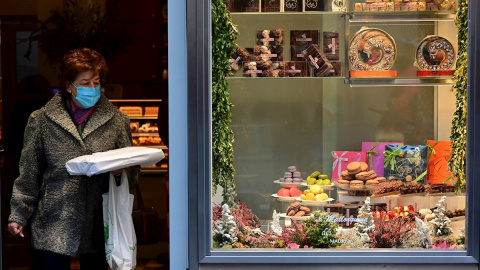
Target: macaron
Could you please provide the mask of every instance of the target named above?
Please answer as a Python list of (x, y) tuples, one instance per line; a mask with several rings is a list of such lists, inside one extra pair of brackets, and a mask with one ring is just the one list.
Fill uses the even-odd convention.
[(365, 187), (369, 188), (370, 189), (374, 189), (378, 186), (379, 182), (377, 180), (373, 179), (371, 180), (367, 180), (365, 183)]
[(364, 162), (360, 162), (361, 171), (364, 172), (368, 171), (369, 166), (368, 164)]
[(300, 178), (301, 177), (301, 173), (302, 172), (297, 171), (293, 172), (293, 177), (296, 178)]
[(354, 180), (350, 181), (350, 187), (353, 189), (363, 189), (364, 185), (364, 182), (360, 180)]
[(294, 177), (293, 180), (293, 182), (302, 182), (302, 179), (298, 177)]
[(361, 163), (355, 161), (350, 163), (347, 166), (347, 170), (350, 175), (355, 175), (361, 172)]
[(289, 177), (287, 178), (285, 178), (285, 182), (293, 183), (291, 182), (293, 182), (293, 178)]
[(292, 173), (290, 172), (285, 172), (284, 174), (284, 178), (291, 178), (292, 177)]
[(386, 182), (386, 178), (384, 177), (378, 177), (372, 180), (377, 180), (379, 184), (380, 183)]
[(364, 181), (373, 179), (377, 177), (377, 175), (375, 171), (373, 170), (366, 172), (361, 172), (355, 175), (355, 178), (358, 180), (362, 180)]
[(296, 166), (289, 166), (288, 169), (289, 172), (295, 172), (296, 170)]
[(337, 180), (339, 185), (349, 186), (350, 185), (350, 181), (342, 179), (339, 179)]
[(280, 177), (279, 182), (285, 182), (285, 178), (281, 178)]
[(348, 170), (345, 170), (341, 172), (341, 178), (345, 180), (353, 180), (355, 179), (354, 175), (350, 175), (348, 172)]

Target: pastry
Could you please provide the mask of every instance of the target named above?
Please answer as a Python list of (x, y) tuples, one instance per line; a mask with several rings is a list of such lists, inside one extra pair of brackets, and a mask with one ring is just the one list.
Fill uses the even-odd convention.
[(285, 178), (289, 178), (293, 177), (292, 173), (290, 172), (285, 172), (284, 175)]
[(133, 133), (138, 132), (139, 128), (139, 122), (131, 122), (130, 125), (130, 131)]
[(355, 175), (361, 172), (361, 163), (355, 161), (350, 163), (347, 166), (347, 170), (350, 175)]
[(293, 183), (291, 182), (293, 182), (293, 178), (289, 177), (287, 177), (286, 179), (285, 177), (285, 182)]
[(355, 176), (348, 173), (348, 170), (344, 170), (346, 171), (342, 171), (341, 174), (341, 178), (345, 180), (354, 180), (355, 178)]
[(289, 166), (288, 169), (289, 172), (296, 172), (296, 166)]
[(364, 181), (373, 179), (377, 177), (377, 175), (375, 171), (373, 170), (366, 172), (361, 172), (355, 175), (355, 178), (359, 180), (363, 180)]
[(302, 182), (302, 179), (297, 177), (294, 177), (293, 180), (293, 182)]
[(354, 180), (350, 181), (350, 188), (355, 189), (363, 189), (364, 186), (364, 182), (360, 180)]
[(279, 182), (285, 182), (285, 178), (281, 178), (280, 177)]
[(293, 173), (293, 177), (296, 178), (298, 177), (299, 179), (301, 176), (301, 172), (295, 171)]
[(360, 162), (361, 170), (363, 172), (369, 171), (368, 170), (369, 166), (368, 164), (364, 162)]
[(144, 110), (144, 116), (158, 116), (159, 108), (159, 107), (154, 106), (156, 107), (145, 107)]
[(373, 179), (374, 180), (368, 180), (365, 182), (365, 186), (370, 189), (374, 189), (378, 186), (379, 182), (378, 181)]

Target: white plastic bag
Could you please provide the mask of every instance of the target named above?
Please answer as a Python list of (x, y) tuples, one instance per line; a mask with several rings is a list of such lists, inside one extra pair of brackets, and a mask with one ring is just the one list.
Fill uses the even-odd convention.
[(90, 155), (86, 155), (75, 158), (68, 161), (65, 166), (70, 175), (84, 175), (91, 176), (97, 174), (108, 172), (136, 165), (146, 166), (150, 166), (160, 161), (165, 157), (163, 151), (157, 148), (141, 147), (126, 147), (102, 152), (98, 152)]
[(124, 171), (121, 177), (121, 185), (117, 187), (114, 176), (110, 173), (109, 189), (108, 193), (103, 194), (103, 211), (104, 229), (105, 243), (106, 259), (109, 265), (112, 270), (126, 270), (135, 269), (136, 265), (137, 245), (137, 241), (134, 229), (133, 221), (131, 216), (133, 207), (134, 196), (129, 193), (128, 184), (128, 180)]

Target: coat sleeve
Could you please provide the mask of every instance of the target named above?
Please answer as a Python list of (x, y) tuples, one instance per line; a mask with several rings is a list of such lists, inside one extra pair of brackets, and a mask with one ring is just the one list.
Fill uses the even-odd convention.
[[(132, 141), (132, 137), (130, 129), (130, 120), (126, 114), (122, 113), (121, 113), (123, 121), (123, 129), (118, 139), (118, 143), (117, 147), (120, 148), (131, 146), (133, 145)], [(126, 169), (125, 170), (127, 176), (129, 181), (129, 187), (130, 189), (134, 188), (137, 184), (140, 173), (141, 166), (137, 165), (138, 166), (133, 166)]]
[(46, 159), (44, 154), (40, 128), (41, 122), (41, 111), (35, 111), (29, 118), (25, 129), (23, 147), (19, 164), (19, 176), (14, 180), (12, 197), (10, 203), (11, 213), (7, 222), (15, 222), (23, 226), (26, 226), (28, 220), (36, 208), (40, 197), (40, 191), (42, 183), (42, 171), (46, 164)]

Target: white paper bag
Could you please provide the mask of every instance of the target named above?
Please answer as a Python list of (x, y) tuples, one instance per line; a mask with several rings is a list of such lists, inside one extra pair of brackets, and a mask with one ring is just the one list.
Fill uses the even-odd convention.
[(70, 175), (84, 175), (91, 176), (97, 174), (108, 172), (120, 169), (137, 165), (146, 166), (150, 166), (160, 161), (165, 157), (163, 151), (157, 148), (141, 147), (126, 147), (118, 149), (81, 156), (68, 161), (65, 166)]
[(121, 185), (117, 187), (114, 176), (110, 173), (109, 192), (103, 195), (103, 211), (104, 229), (105, 243), (106, 259), (109, 265), (112, 270), (130, 270), (136, 268), (137, 242), (132, 217), (131, 217), (133, 206), (134, 196), (129, 193), (128, 184), (128, 180), (124, 171), (121, 178)]

